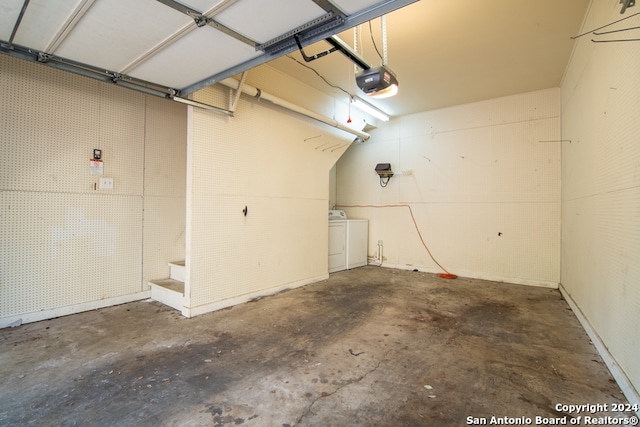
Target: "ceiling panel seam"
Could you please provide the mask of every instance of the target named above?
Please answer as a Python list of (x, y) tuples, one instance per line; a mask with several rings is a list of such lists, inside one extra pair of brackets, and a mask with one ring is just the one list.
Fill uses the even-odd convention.
[(121, 70), (122, 73), (128, 73), (154, 55), (172, 44), (176, 41), (185, 36), (195, 29), (198, 29), (191, 23), (189, 23), (150, 49), (126, 65)]
[(46, 52), (50, 53), (54, 53), (57, 49), (76, 26), (95, 2), (95, 0), (82, 0), (73, 11), (72, 13), (55, 35), (45, 49)]
[(25, 0), (23, 4), (20, 12), (17, 18), (13, 29), (9, 39), (9, 44), (11, 45), (20, 26), (30, 0)]

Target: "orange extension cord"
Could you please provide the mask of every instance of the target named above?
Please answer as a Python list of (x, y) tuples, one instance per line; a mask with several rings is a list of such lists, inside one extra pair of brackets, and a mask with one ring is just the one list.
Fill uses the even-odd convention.
[(451, 273), (446, 269), (435, 259), (430, 250), (426, 244), (423, 238), (419, 229), (410, 205), (406, 204), (394, 204), (390, 205), (337, 205), (337, 207), (358, 208), (383, 208), (404, 207), (408, 208), (411, 217), (415, 228), (423, 246), (434, 263), (444, 271), (445, 273), (438, 274), (439, 277), (446, 279), (454, 279), (458, 277), (456, 275)]

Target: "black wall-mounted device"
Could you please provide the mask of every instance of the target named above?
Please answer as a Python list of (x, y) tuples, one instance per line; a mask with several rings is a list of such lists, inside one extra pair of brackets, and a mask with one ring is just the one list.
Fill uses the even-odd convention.
[(380, 163), (376, 165), (375, 170), (378, 175), (382, 178), (389, 178), (393, 176), (394, 174), (391, 168), (391, 167), (390, 163)]
[(394, 174), (391, 168), (390, 163), (378, 163), (375, 168), (375, 172), (379, 175), (380, 179), (380, 187), (386, 187), (390, 179)]

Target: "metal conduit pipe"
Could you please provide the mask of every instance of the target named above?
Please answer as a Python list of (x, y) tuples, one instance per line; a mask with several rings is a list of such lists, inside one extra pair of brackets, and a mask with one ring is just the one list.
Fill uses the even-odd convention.
[[(335, 120), (319, 114), (285, 100), (277, 97), (245, 83), (241, 88), (242, 93), (261, 99), (316, 120), (357, 136), (366, 141), (370, 138), (369, 134), (343, 125)], [(239, 82), (233, 78), (228, 78), (217, 82), (235, 90), (238, 88)]]

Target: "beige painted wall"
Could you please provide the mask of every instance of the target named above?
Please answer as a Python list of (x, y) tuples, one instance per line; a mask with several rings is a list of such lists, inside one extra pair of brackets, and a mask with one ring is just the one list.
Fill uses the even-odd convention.
[[(355, 136), (265, 102), (242, 96), (233, 118), (196, 109), (189, 112), (185, 106), (1, 55), (2, 126), (0, 133), (5, 154), (0, 160), (1, 235), (0, 326), (42, 319), (148, 297), (148, 280), (169, 276), (167, 262), (187, 258), (186, 315), (198, 314), (258, 293), (267, 293), (321, 279), (327, 276), (327, 216), (330, 170)], [(347, 106), (265, 66), (251, 72), (248, 82), (285, 99), (344, 122), (349, 118)], [(99, 177), (89, 174), (89, 158), (96, 147), (104, 152), (104, 176), (115, 179), (115, 190), (96, 189)], [(218, 86), (199, 93), (196, 97), (219, 106), (229, 105), (233, 92)], [(364, 124), (364, 117), (352, 112), (353, 122)], [(250, 215), (242, 215), (243, 206), (248, 206)]]
[[(631, 384), (626, 396), (631, 400), (634, 392), (637, 403), (640, 387), (640, 264), (640, 120), (637, 113), (640, 107), (640, 82), (637, 77), (640, 66), (640, 53), (637, 42), (595, 44), (590, 40), (612, 38), (589, 35), (579, 39), (562, 85), (562, 135), (568, 142), (562, 144), (562, 286), (613, 358), (613, 362)], [(593, 1), (583, 26), (583, 32), (620, 19), (620, 4)], [(601, 31), (630, 27), (625, 22)], [(632, 33), (617, 33), (615, 39), (625, 38)], [(638, 12), (631, 8), (625, 16)]]
[(144, 288), (148, 288), (147, 280), (169, 277), (168, 262), (184, 260), (185, 254), (186, 190), (186, 155), (187, 113), (184, 105), (152, 97), (146, 97), (144, 184), (143, 282)]
[[(354, 136), (260, 100), (242, 95), (233, 118), (195, 108), (190, 110), (187, 186), (187, 278), (184, 314), (195, 315), (239, 302), (249, 297), (297, 286), (326, 278), (328, 273), (328, 235), (327, 212), (329, 201), (329, 171), (354, 138)], [(266, 67), (249, 71), (247, 83), (293, 102), (305, 100), (306, 108), (318, 110), (318, 106), (327, 104), (327, 97)], [(215, 87), (206, 89), (196, 94), (196, 100), (224, 106), (233, 94), (228, 88)], [(246, 205), (249, 214), (242, 214)]]
[[(186, 107), (39, 65), (0, 55), (0, 216), (0, 327), (18, 321), (27, 322), (147, 297), (148, 293), (147, 279), (168, 276), (166, 262), (184, 256), (186, 133)], [(116, 187), (112, 190), (97, 189), (99, 176), (89, 174), (89, 160), (95, 147), (103, 150), (104, 176), (114, 178)]]
[[(542, 91), (416, 114), (394, 119), (372, 132), (370, 141), (352, 145), (337, 164), (337, 203), (353, 218), (369, 218), (369, 256), (377, 256), (377, 241), (383, 241), (384, 266), (443, 272), (430, 258), (422, 244), (407, 207), (388, 207), (400, 204), (410, 206), (425, 242), (436, 260), (446, 269), (455, 275), (529, 284), (557, 287), (559, 281), (560, 223), (560, 143), (547, 141), (558, 140), (560, 135), (560, 89)], [(374, 170), (377, 163), (391, 163), (395, 175), (383, 189)], [(353, 205), (387, 206), (359, 208)]]

